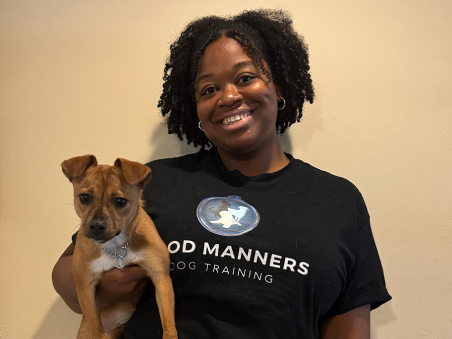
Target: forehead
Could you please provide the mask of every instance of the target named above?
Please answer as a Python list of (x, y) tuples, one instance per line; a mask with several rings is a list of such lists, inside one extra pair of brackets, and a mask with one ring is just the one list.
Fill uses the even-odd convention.
[(106, 186), (119, 187), (121, 184), (120, 180), (114, 167), (106, 165), (97, 165), (99, 166), (92, 167), (87, 170), (86, 174), (80, 182), (78, 182), (78, 188), (97, 189), (101, 189)]
[(220, 67), (234, 66), (238, 63), (242, 62), (242, 63), (246, 62), (249, 64), (254, 64), (250, 58), (246, 53), (239, 43), (234, 39), (222, 36), (222, 37), (215, 41), (210, 44), (206, 49), (200, 61), (198, 72), (198, 76), (199, 76), (208, 69)]

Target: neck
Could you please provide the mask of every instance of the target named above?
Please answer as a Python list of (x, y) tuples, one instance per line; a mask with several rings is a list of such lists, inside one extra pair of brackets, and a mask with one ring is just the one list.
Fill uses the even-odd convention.
[(278, 142), (275, 146), (270, 149), (265, 149), (265, 151), (255, 151), (237, 154), (223, 149), (218, 149), (219, 155), (225, 167), (230, 171), (237, 170), (246, 176), (251, 177), (267, 173), (273, 173), (278, 171), (288, 165), (289, 160), (282, 150)]

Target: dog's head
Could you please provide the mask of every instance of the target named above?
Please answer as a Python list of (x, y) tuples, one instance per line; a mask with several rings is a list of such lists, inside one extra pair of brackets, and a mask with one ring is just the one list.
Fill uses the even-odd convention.
[(145, 165), (120, 158), (116, 160), (114, 166), (98, 165), (96, 158), (91, 154), (65, 160), (61, 166), (64, 173), (74, 187), (74, 203), (76, 211), (81, 220), (81, 226), (79, 232), (83, 231), (84, 235), (96, 242), (103, 243), (124, 232), (127, 237), (131, 235), (131, 231), (128, 227), (132, 223), (141, 205), (141, 194), (143, 187), (151, 180), (151, 169)]

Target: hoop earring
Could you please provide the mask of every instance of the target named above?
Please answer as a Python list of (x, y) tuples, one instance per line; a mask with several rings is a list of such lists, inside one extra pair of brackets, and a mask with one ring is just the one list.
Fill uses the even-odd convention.
[[(278, 110), (283, 110), (285, 108), (286, 104), (285, 99), (283, 97), (279, 97), (278, 100)], [(281, 108), (279, 104), (282, 100), (283, 104)]]
[(202, 129), (201, 121), (199, 121), (198, 124), (198, 128), (202, 131), (204, 132), (203, 127)]

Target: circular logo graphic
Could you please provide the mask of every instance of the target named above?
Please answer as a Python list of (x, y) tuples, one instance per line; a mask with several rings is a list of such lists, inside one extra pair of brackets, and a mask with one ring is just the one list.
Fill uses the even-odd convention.
[(239, 196), (230, 196), (228, 197), (213, 197), (202, 200), (198, 206), (197, 211), (197, 218), (204, 228), (213, 233), (224, 236), (239, 236), (251, 231), (257, 226), (260, 220), (259, 214), (255, 208), (241, 199)]

